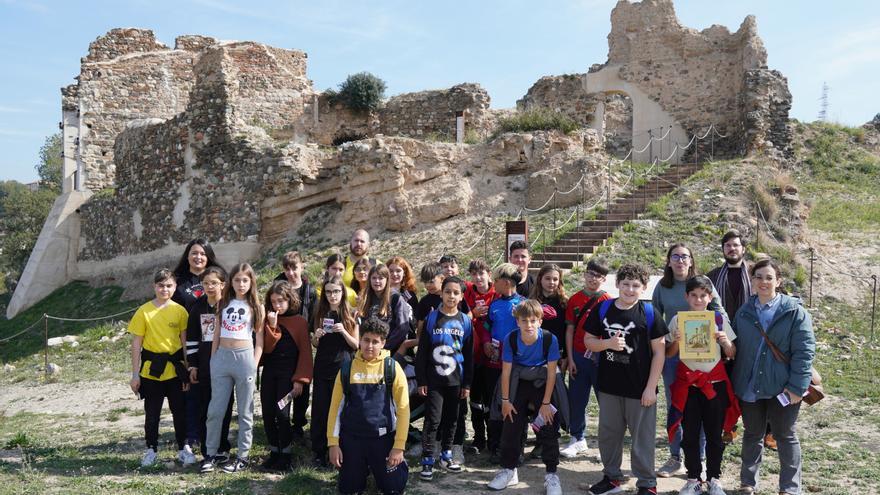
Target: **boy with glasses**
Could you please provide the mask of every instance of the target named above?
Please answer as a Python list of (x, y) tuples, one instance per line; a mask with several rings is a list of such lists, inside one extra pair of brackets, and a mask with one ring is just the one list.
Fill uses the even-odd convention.
[(609, 295), (600, 288), (608, 273), (608, 266), (601, 260), (591, 259), (587, 265), (584, 277), (584, 289), (575, 294), (569, 299), (566, 311), (566, 348), (569, 356), (568, 369), (571, 377), (569, 381), (570, 428), (571, 442), (559, 452), (563, 457), (572, 458), (587, 451), (587, 444), (585, 438), (586, 419), (585, 414), (589, 399), (591, 389), (597, 382), (597, 365), (594, 354), (587, 350), (584, 344), (584, 324), (591, 311), (603, 301), (609, 299)]

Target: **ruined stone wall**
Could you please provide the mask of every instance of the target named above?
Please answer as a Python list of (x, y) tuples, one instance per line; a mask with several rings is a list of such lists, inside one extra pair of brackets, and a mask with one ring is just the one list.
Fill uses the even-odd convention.
[[(303, 135), (308, 136), (307, 141), (326, 146), (338, 145), (344, 142), (373, 136), (379, 132), (379, 112), (356, 112), (349, 109), (342, 103), (333, 101), (325, 92), (312, 97), (311, 101), (306, 101), (305, 107), (301, 122), (297, 127), (300, 131), (295, 133), (297, 137)], [(317, 121), (314, 113), (317, 107)]]
[[(701, 31), (682, 26), (676, 17), (671, 0), (645, 0), (635, 3), (621, 0), (611, 13), (612, 30), (608, 36), (609, 54), (606, 66), (620, 66), (620, 78), (638, 86), (676, 118), (689, 134), (703, 130), (711, 123), (716, 124), (722, 134), (738, 134), (744, 120), (740, 95), (745, 90), (747, 72), (751, 70), (766, 68), (767, 54), (758, 35), (755, 18), (749, 15), (736, 33), (730, 33), (726, 27), (715, 25)], [(732, 152), (741, 149), (740, 142), (727, 142)]]
[(778, 150), (785, 158), (793, 157), (793, 149), (791, 145), (792, 133), (789, 118), (789, 113), (792, 103), (792, 96), (788, 88), (786, 78), (777, 70), (757, 69), (746, 72), (745, 87), (742, 97), (742, 110), (745, 117), (745, 131), (742, 154), (754, 150)]
[(135, 29), (114, 29), (91, 44), (88, 57), (83, 58), (77, 91), (78, 107), (80, 114), (80, 153), (84, 167), (84, 186), (92, 190), (99, 190), (114, 185), (113, 141), (129, 121), (147, 118), (170, 118), (186, 109), (193, 81), (192, 71), (198, 56), (193, 52), (170, 49), (156, 41), (152, 31)]
[(605, 142), (605, 147), (608, 153), (620, 158), (626, 156), (632, 147), (633, 123), (633, 116), (632, 99), (623, 94), (605, 94), (604, 126), (603, 131)]
[(161, 248), (170, 243), (184, 243), (194, 237), (203, 237), (212, 242), (229, 242), (256, 240), (261, 228), (259, 208), (264, 182), (279, 160), (270, 143), (247, 135), (246, 131), (237, 127), (236, 112), (229, 91), (238, 77), (229, 52), (237, 50), (234, 46), (215, 45), (205, 50), (194, 70), (195, 82), (186, 111), (171, 119), (136, 121), (117, 137), (115, 150), (117, 171), (115, 193), (88, 202), (81, 207), (82, 227), (80, 260), (90, 261), (105, 260), (124, 254), (133, 254)]
[(475, 131), (479, 137), (490, 134), (493, 123), (492, 115), (489, 110), (490, 100), (488, 93), (477, 84), (467, 83), (454, 86), (449, 89), (427, 91), (403, 94), (390, 98), (379, 112), (380, 126), (380, 134), (413, 137), (417, 138), (432, 135), (448, 139), (454, 139), (456, 130), (456, 115), (460, 112), (464, 112), (466, 133), (471, 130)]
[(567, 74), (559, 76), (545, 76), (540, 79), (530, 88), (522, 99), (517, 101), (517, 108), (521, 111), (543, 108), (564, 114), (584, 126), (588, 126), (592, 121), (596, 105), (601, 96), (587, 93), (585, 89), (583, 80), (584, 74)]
[(307, 55), (302, 51), (280, 49), (253, 42), (240, 42), (221, 45), (227, 58), (224, 62), (228, 87), (228, 103), (234, 110), (234, 117), (247, 124), (271, 128), (279, 128), (293, 124), (303, 113), (304, 100), (313, 94), (311, 83), (306, 76), (306, 63)]

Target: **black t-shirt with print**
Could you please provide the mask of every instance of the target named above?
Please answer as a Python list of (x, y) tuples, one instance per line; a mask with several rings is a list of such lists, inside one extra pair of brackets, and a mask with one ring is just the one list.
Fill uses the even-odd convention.
[(600, 318), (599, 307), (593, 309), (585, 323), (585, 331), (602, 339), (607, 339), (620, 334), (624, 335), (627, 347), (622, 351), (605, 350), (599, 353), (599, 360), (597, 389), (605, 393), (635, 399), (640, 399), (648, 381), (652, 357), (651, 340), (666, 336), (668, 330), (662, 317), (655, 312), (653, 327), (648, 331), (644, 306), (646, 302), (641, 302), (626, 310), (617, 309), (615, 302), (611, 302), (604, 319)]

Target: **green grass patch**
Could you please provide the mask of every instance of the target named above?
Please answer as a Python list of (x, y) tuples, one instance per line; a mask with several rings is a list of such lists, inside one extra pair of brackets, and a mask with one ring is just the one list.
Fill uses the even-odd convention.
[(492, 138), (508, 132), (528, 132), (544, 130), (557, 130), (567, 133), (573, 132), (581, 126), (571, 118), (561, 113), (542, 108), (519, 112), (511, 116), (500, 119)]

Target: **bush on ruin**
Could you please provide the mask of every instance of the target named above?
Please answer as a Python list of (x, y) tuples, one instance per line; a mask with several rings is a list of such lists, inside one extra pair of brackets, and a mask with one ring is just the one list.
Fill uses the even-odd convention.
[(382, 101), (386, 87), (386, 83), (378, 77), (368, 72), (362, 72), (349, 75), (344, 82), (340, 84), (338, 92), (329, 92), (332, 99), (340, 102), (353, 111), (365, 112), (377, 109)]
[(529, 132), (541, 130), (557, 130), (567, 133), (573, 132), (580, 127), (576, 121), (562, 113), (543, 108), (535, 109), (517, 113), (511, 116), (500, 119), (496, 129), (492, 136), (493, 138), (507, 132)]

